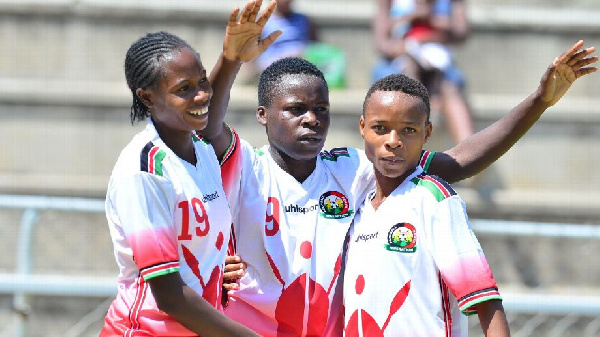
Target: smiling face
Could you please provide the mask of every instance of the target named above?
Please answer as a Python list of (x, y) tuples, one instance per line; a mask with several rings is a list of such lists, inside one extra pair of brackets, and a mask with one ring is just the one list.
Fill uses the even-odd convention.
[(158, 130), (183, 131), (201, 130), (206, 127), (208, 117), (207, 113), (212, 91), (206, 75), (206, 71), (201, 62), (199, 57), (193, 50), (184, 47), (165, 56), (162, 62), (162, 75), (156, 86), (148, 89), (140, 89), (136, 92), (150, 111), (154, 124)]
[(392, 184), (394, 188), (402, 182), (409, 174), (413, 172), (419, 161), (423, 145), (427, 142), (432, 130), (432, 126), (427, 117), (427, 107), (421, 98), (398, 91), (374, 91), (365, 103), (363, 115), (360, 119), (360, 132), (365, 144), (365, 153), (374, 166), (377, 179), (381, 183)]
[[(266, 127), (268, 140), (276, 160), (291, 161), (307, 161), (314, 164), (315, 160), (325, 143), (329, 125), (329, 100), (328, 89), (323, 79), (309, 74), (287, 74), (282, 76), (278, 85), (270, 91), (271, 98), (269, 106), (260, 106), (257, 110), (257, 120)], [(289, 166), (279, 163), (281, 167)]]

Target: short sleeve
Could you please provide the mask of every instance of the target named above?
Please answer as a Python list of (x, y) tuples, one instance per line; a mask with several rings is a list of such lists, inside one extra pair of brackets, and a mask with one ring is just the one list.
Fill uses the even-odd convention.
[(476, 304), (493, 299), (501, 299), (498, 289), (489, 266), (480, 245), (469, 224), (464, 203), (458, 196), (454, 195), (437, 203), (435, 212), (433, 212), (430, 231), (432, 239), (430, 248), (443, 280), (457, 299), (460, 310), (467, 315), (477, 313), (471, 308)]
[(111, 188), (109, 195), (113, 209), (114, 217), (123, 231), (126, 241), (130, 246), (134, 260), (144, 279), (179, 271), (179, 259), (176, 227), (174, 223), (175, 193), (173, 186), (167, 179), (156, 175), (144, 172), (140, 172), (133, 175), (118, 178), (111, 182)]

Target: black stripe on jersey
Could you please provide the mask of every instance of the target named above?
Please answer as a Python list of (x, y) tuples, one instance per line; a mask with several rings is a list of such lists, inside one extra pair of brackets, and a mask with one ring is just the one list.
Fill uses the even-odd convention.
[(140, 167), (141, 171), (145, 172), (149, 172), (149, 154), (154, 145), (152, 142), (148, 142), (144, 147), (141, 152), (140, 161)]
[(494, 292), (498, 292), (498, 288), (496, 287), (490, 287), (492, 288), (488, 288), (473, 292), (464, 296), (459, 299), (458, 300), (459, 303), (469, 298), (474, 297), (482, 293)]

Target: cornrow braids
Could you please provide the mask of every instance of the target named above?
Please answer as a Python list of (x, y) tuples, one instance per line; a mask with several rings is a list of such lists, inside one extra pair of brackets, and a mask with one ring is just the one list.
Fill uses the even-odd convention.
[(426, 106), (427, 116), (427, 121), (429, 121), (430, 113), (430, 102), (428, 92), (426, 88), (422, 83), (403, 74), (391, 74), (374, 82), (369, 89), (363, 103), (363, 116), (368, 101), (373, 93), (376, 91), (398, 91), (421, 99)]
[(260, 76), (258, 86), (258, 105), (267, 107), (271, 106), (274, 89), (278, 88), (280, 83), (281, 78), (285, 75), (289, 75), (302, 74), (315, 76), (323, 81), (325, 86), (327, 87), (327, 83), (322, 72), (315, 65), (308, 61), (297, 57), (287, 57), (274, 62), (263, 71)]
[(161, 31), (154, 33), (150, 33), (140, 38), (131, 45), (126, 54), (125, 63), (124, 67), (127, 84), (132, 93), (133, 101), (130, 111), (131, 124), (134, 124), (136, 120), (141, 121), (149, 117), (150, 113), (148, 108), (136, 94), (136, 90), (140, 88), (144, 89), (156, 87), (159, 78), (164, 75), (161, 63), (171, 54), (184, 48), (188, 48), (193, 51), (193, 49), (185, 40), (167, 32)]

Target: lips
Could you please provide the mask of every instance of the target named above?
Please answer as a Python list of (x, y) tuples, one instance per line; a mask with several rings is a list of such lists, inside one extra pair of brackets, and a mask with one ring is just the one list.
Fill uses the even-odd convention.
[(402, 162), (403, 160), (402, 158), (398, 157), (384, 157), (386, 158), (381, 158), (382, 161), (387, 162), (393, 164), (398, 164)]
[(299, 140), (302, 141), (317, 142), (321, 142), (323, 138), (321, 135), (314, 133), (310, 133), (312, 134), (305, 134), (299, 137)]

